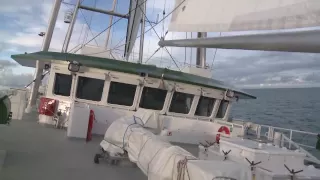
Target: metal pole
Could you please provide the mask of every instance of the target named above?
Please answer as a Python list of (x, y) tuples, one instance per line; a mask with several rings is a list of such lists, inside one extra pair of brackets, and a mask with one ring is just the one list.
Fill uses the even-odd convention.
[(96, 12), (104, 14), (116, 16), (122, 18), (128, 19), (129, 17), (129, 15), (125, 14), (115, 13), (117, 12), (108, 11), (100, 9), (95, 8), (82, 5), (81, 4), (79, 8), (81, 9), (88, 10), (94, 12)]
[(145, 15), (146, 17), (146, 1), (143, 5), (143, 11), (144, 11), (143, 13), (144, 15), (142, 19), (141, 26), (140, 44), (139, 54), (139, 58), (138, 63), (142, 64), (143, 59), (143, 55), (144, 41), (145, 25), (146, 19)]
[[(105, 44), (106, 49), (108, 47), (110, 35), (112, 27), (111, 27), (113, 20), (113, 15), (110, 15), (109, 22), (109, 26), (107, 27), (109, 27), (107, 32), (106, 33), (106, 38), (107, 36)], [(114, 0), (113, 3), (112, 9), (111, 12), (114, 12), (116, 7), (117, 1), (118, 0)]]
[(68, 29), (64, 42), (62, 52), (67, 52), (71, 37), (72, 36), (72, 32), (74, 27), (78, 12), (79, 8), (81, 4), (81, 0), (78, 0), (78, 1), (74, 9), (72, 20), (68, 28)]
[[(50, 17), (48, 26), (47, 31), (45, 35), (42, 47), (42, 51), (48, 51), (50, 46), (51, 41), (57, 18), (60, 8), (62, 1), (63, 0), (55, 0), (51, 13), (51, 17)], [(45, 65), (41, 62), (37, 60), (36, 63), (35, 77), (34, 78), (35, 80), (32, 86), (32, 87), (28, 103), (27, 107), (25, 110), (26, 113), (30, 113), (32, 109), (32, 108), (36, 103), (36, 101), (40, 84), (41, 84), (41, 77), (43, 72), (44, 66)]]
[[(206, 48), (197, 48), (197, 50), (196, 63), (197, 67), (204, 68), (206, 67)], [(207, 33), (205, 32), (198, 32), (197, 35), (198, 38), (205, 38), (207, 37)]]

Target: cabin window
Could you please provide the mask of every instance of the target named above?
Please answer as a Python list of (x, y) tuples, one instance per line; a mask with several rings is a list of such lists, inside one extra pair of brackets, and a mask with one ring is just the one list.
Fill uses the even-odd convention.
[(189, 94), (178, 92), (174, 92), (171, 103), (169, 110), (171, 112), (177, 113), (188, 114), (191, 108), (192, 103), (194, 96), (195, 95)]
[(155, 88), (145, 87), (144, 86), (140, 101), (140, 105), (139, 105), (141, 108), (157, 110), (162, 110), (163, 108), (167, 92), (166, 90), (159, 89)]
[(204, 116), (208, 117), (211, 116), (213, 109), (215, 101), (215, 100), (216, 99), (212, 98), (201, 96), (199, 100), (195, 114), (195, 115), (200, 116)]
[(56, 95), (66, 96), (70, 96), (70, 94), (72, 83), (72, 75), (71, 75), (56, 73), (55, 76), (54, 88), (53, 93)]
[(105, 81), (104, 80), (86, 77), (79, 76), (78, 81), (77, 89), (76, 93), (76, 97), (80, 99), (82, 99), (94, 101), (101, 101), (104, 84)]
[(107, 102), (110, 104), (114, 104), (128, 106), (132, 106), (133, 104), (134, 99), (136, 91), (137, 86), (135, 85), (122, 83), (116, 82), (111, 82), (110, 85)]
[(217, 113), (216, 118), (224, 118), (226, 112), (229, 102), (225, 100), (221, 100), (221, 102)]

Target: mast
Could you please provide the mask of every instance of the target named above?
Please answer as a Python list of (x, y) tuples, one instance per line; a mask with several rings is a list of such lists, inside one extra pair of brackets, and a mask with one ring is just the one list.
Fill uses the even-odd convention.
[(128, 21), (126, 39), (126, 43), (125, 48), (124, 57), (128, 62), (128, 59), (132, 50), (139, 31), (139, 27), (141, 27), (141, 21), (143, 13), (142, 14), (143, 8), (138, 7), (145, 4), (145, 0), (130, 0), (129, 16)]
[(68, 49), (68, 48), (72, 34), (73, 29), (74, 27), (78, 12), (79, 8), (81, 4), (81, 0), (78, 0), (78, 1), (74, 9), (72, 20), (68, 28), (68, 29), (64, 42), (62, 52), (63, 52), (67, 53)]
[(143, 54), (144, 42), (144, 38), (145, 24), (146, 20), (147, 20), (145, 16), (146, 16), (146, 1), (143, 5), (143, 12), (144, 10), (143, 14), (144, 14), (141, 20), (141, 31), (140, 40), (139, 55), (138, 63), (142, 64), (143, 58)]
[[(110, 27), (106, 33), (106, 39), (105, 46), (107, 49), (109, 42), (111, 30), (111, 27), (110, 26), (112, 25), (113, 21), (113, 15), (110, 15), (109, 22), (109, 26), (107, 27)], [(114, 0), (113, 3), (111, 12), (114, 12), (116, 7), (117, 1), (118, 0)]]
[[(197, 47), (199, 48), (197, 48), (196, 59), (196, 63), (197, 67), (202, 68), (204, 69), (206, 66), (206, 48)], [(198, 38), (205, 38), (207, 37), (207, 33), (205, 32), (198, 32), (197, 35)]]
[[(55, 0), (51, 13), (47, 30), (45, 37), (43, 42), (42, 51), (48, 51), (50, 46), (51, 41), (57, 18), (60, 8), (62, 1), (63, 0)], [(32, 108), (36, 103), (38, 92), (41, 82), (41, 77), (43, 72), (44, 66), (45, 65), (37, 60), (36, 63), (36, 68), (35, 73), (34, 82), (32, 85), (32, 87), (30, 97), (28, 102), (27, 107), (25, 110), (26, 113), (30, 113), (32, 109)]]

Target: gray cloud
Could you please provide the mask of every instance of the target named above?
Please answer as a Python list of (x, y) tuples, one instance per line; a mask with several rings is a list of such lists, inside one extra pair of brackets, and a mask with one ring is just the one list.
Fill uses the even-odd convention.
[(0, 60), (0, 72), (2, 69), (2, 71), (8, 68), (14, 67), (18, 65), (17, 64), (11, 61), (5, 60)]
[(17, 74), (13, 73), (13, 68), (17, 67), (18, 65), (15, 63), (11, 61), (4, 60), (0, 60), (0, 86), (17, 87), (22, 87), (31, 82), (33, 78), (32, 74)]
[(276, 85), (283, 84), (283, 85), (288, 84), (292, 85), (296, 84), (300, 85), (304, 83), (309, 84), (320, 82), (320, 55), (314, 54), (291, 53), (248, 51), (244, 51), (244, 52), (229, 50), (229, 55), (226, 55), (227, 50), (217, 56), (214, 65), (214, 77), (220, 79), (242, 86), (255, 84), (258, 86), (261, 84), (272, 84)]
[(8, 44), (3, 42), (0, 42), (0, 53), (4, 51), (8, 48)]
[[(261, 84), (273, 84), (277, 85), (282, 84), (313, 84), (320, 83), (320, 56), (313, 54), (289, 53), (231, 50), (218, 50), (215, 60), (213, 64), (214, 68), (214, 78), (238, 85), (242, 86), (249, 85), (259, 86)], [(14, 25), (15, 29), (21, 31), (31, 33), (45, 30), (42, 27), (47, 20), (47, 14), (48, 14), (51, 7), (49, 1), (46, 1), (49, 7), (43, 9), (43, 0), (30, 0), (26, 5), (25, 0), (13, 0), (4, 3), (0, 8), (0, 12), (5, 13), (11, 19), (6, 26)], [(32, 79), (32, 74), (18, 74), (12, 73), (12, 68), (16, 68), (16, 64), (9, 61), (0, 61), (0, 85), (20, 86), (30, 82)], [(170, 57), (166, 52), (161, 50), (155, 55), (154, 59), (159, 60), (158, 65), (165, 67), (173, 67), (175, 66)], [(151, 39), (151, 43), (146, 40), (145, 55), (147, 52), (151, 55), (158, 47), (157, 45), (158, 39), (152, 30), (148, 34), (146, 39)], [(168, 48), (170, 52), (174, 51), (173, 55), (176, 61), (184, 62), (184, 48)], [(14, 44), (14, 49), (20, 53), (36, 51), (25, 45)], [(155, 1), (155, 4), (151, 4), (149, 8), (155, 9), (161, 13), (163, 9), (163, 1)], [(208, 64), (211, 65), (213, 57), (214, 50), (208, 50), (207, 57)], [(12, 39), (11, 31), (6, 34), (0, 32), (0, 39)], [(177, 38), (184, 38), (186, 33), (171, 33)], [(39, 25), (39, 29), (28, 29), (30, 24)], [(4, 44), (0, 44), (0, 51), (9, 48)], [(162, 24), (156, 27), (158, 33), (162, 32)], [(167, 4), (167, 13), (171, 11), (172, 6)], [(193, 51), (192, 63), (195, 63), (195, 51)], [(62, 30), (64, 26), (58, 26), (56, 30)], [(18, 10), (17, 5), (26, 7)], [(171, 39), (170, 32), (165, 39)], [(1, 74), (1, 68), (7, 72)], [(22, 11), (25, 16), (19, 16)], [(189, 55), (187, 55), (187, 62), (189, 62)], [(219, 33), (212, 34), (217, 36)], [(233, 34), (223, 33), (227, 35)], [(169, 20), (164, 23), (167, 24)], [(44, 9), (48, 11), (44, 12)]]
[(311, 73), (307, 75), (304, 79), (304, 80), (309, 82), (320, 83), (320, 72), (315, 72), (317, 73)]
[(23, 87), (30, 83), (33, 79), (33, 78), (32, 74), (13, 74), (11, 73), (0, 77), (0, 85), (10, 87)]

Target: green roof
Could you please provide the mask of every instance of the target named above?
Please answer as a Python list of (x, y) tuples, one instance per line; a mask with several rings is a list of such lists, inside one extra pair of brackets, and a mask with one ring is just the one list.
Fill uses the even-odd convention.
[(53, 52), (47, 52), (41, 51), (37, 52), (28, 54), (22, 54), (12, 55), (11, 57), (19, 63), (26, 66), (26, 62), (32, 62), (34, 65), (36, 60), (53, 62), (56, 61), (76, 61), (87, 67), (109, 70), (139, 75), (142, 72), (146, 73), (150, 77), (161, 78), (163, 74), (163, 79), (168, 80), (205, 87), (218, 89), (223, 90), (227, 90), (227, 89), (235, 91), (236, 95), (242, 98), (253, 99), (257, 98), (243, 91), (225, 83), (217, 80), (203, 77), (187, 73), (171, 70), (164, 68), (159, 68), (155, 66), (135, 63), (128, 62), (124, 61), (105, 58), (95, 57), (76, 54)]

